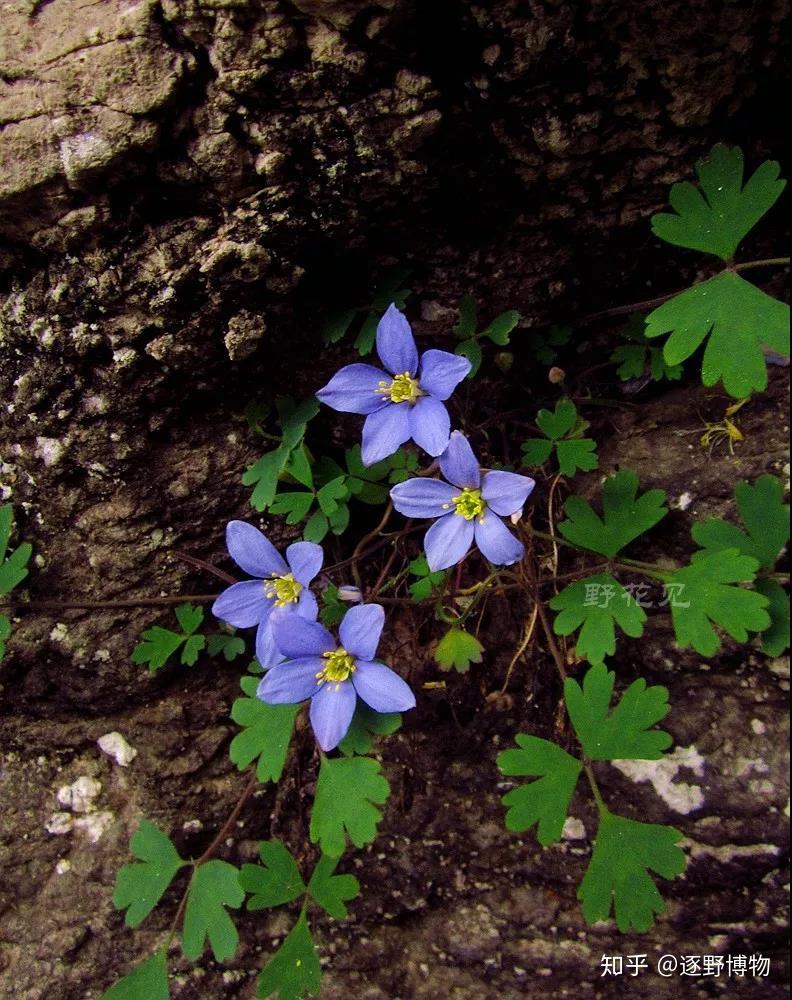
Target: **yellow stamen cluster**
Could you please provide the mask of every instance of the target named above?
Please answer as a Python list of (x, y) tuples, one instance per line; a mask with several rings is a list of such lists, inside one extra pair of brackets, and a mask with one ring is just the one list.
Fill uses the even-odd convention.
[(335, 650), (323, 653), (323, 657), (326, 661), (325, 667), (315, 675), (319, 685), (328, 682), (335, 685), (338, 691), (341, 683), (347, 680), (356, 669), (354, 658), (342, 646)]
[(297, 602), (303, 589), (303, 585), (294, 578), (293, 574), (289, 573), (284, 575), (274, 577), (264, 581), (264, 590), (267, 598), (275, 601), (275, 606), (280, 607)]
[(417, 379), (413, 378), (408, 371), (395, 376), (390, 384), (384, 380), (379, 381), (376, 393), (390, 399), (394, 403), (405, 403), (413, 404), (424, 394)]
[[(450, 498), (455, 508), (454, 513), (468, 521), (478, 518), (482, 518), (486, 508), (486, 504), (481, 495), (480, 489), (474, 488), (464, 487), (461, 494)], [(444, 504), (443, 507), (448, 507), (448, 504)]]

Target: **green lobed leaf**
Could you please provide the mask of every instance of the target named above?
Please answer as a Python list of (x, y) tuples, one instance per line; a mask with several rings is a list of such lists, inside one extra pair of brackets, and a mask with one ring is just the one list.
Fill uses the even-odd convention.
[(308, 891), (314, 901), (318, 904), (332, 917), (338, 919), (344, 919), (349, 915), (345, 903), (357, 897), (360, 891), (360, 885), (358, 879), (352, 874), (333, 875), (340, 859), (322, 855), (319, 860), (311, 877), (308, 887)]
[(618, 365), (617, 373), (622, 382), (642, 377), (646, 369), (648, 347), (638, 344), (619, 345), (611, 355), (611, 361)]
[(458, 306), (459, 319), (453, 328), (453, 331), (459, 340), (466, 340), (475, 336), (477, 329), (478, 322), (477, 315), (477, 304), (475, 298), (471, 295), (464, 295), (460, 300)]
[(508, 346), (510, 339), (510, 335), (520, 320), (520, 314), (514, 310), (509, 310), (500, 314), (484, 329), (480, 332), (479, 336), (488, 338), (492, 342), (499, 346)]
[(666, 493), (660, 489), (650, 490), (638, 497), (638, 475), (630, 470), (623, 470), (605, 479), (603, 487), (603, 518), (598, 516), (587, 501), (577, 496), (568, 497), (565, 506), (566, 520), (559, 525), (560, 532), (572, 543), (611, 558), (632, 541), (655, 525), (667, 514)]
[(312, 468), (310, 459), (306, 448), (304, 444), (300, 444), (292, 452), (283, 472), (311, 491), (314, 485)]
[(593, 664), (601, 663), (606, 656), (614, 655), (616, 645), (616, 623), (627, 636), (636, 637), (642, 636), (646, 614), (628, 591), (610, 574), (604, 573), (577, 581), (569, 585), (550, 601), (550, 607), (559, 612), (553, 625), (556, 635), (567, 636), (581, 627), (576, 643), (577, 653), (586, 658)]
[(239, 875), (239, 883), (243, 890), (252, 897), (247, 900), (248, 911), (276, 907), (300, 898), (307, 891), (297, 864), (289, 849), (278, 839), (259, 842), (260, 864), (242, 864)]
[(509, 776), (536, 776), (539, 780), (512, 790), (502, 797), (503, 804), (508, 807), (505, 824), (510, 831), (523, 832), (538, 823), (537, 836), (543, 847), (561, 839), (569, 806), (583, 764), (554, 743), (530, 735), (516, 734), (515, 739), (521, 749), (503, 751), (498, 755), (497, 764), (502, 773)]
[(336, 343), (342, 339), (349, 329), (358, 312), (356, 308), (348, 308), (344, 309), (340, 309), (330, 315), (321, 328), (320, 335), (324, 344), (328, 345)]
[(176, 633), (159, 626), (155, 626), (143, 632), (143, 641), (135, 646), (132, 653), (132, 662), (140, 664), (147, 663), (151, 673), (163, 667), (172, 654), (178, 650), (184, 641), (183, 637)]
[(592, 857), (577, 894), (583, 906), (584, 916), (589, 924), (608, 919), (614, 907), (618, 929), (623, 933), (634, 931), (644, 933), (652, 928), (655, 914), (665, 913), (665, 905), (649, 872), (654, 872), (664, 878), (672, 878), (684, 872), (686, 861), (685, 855), (677, 845), (683, 837), (681, 831), (669, 826), (643, 823), (615, 815), (603, 807), (600, 812), (600, 822)]
[(310, 840), (319, 844), (323, 853), (337, 858), (345, 851), (347, 834), (354, 845), (359, 848), (375, 839), (382, 811), (376, 807), (384, 804), (390, 792), (389, 784), (381, 773), (380, 763), (368, 757), (346, 757), (333, 759), (322, 757), (310, 824)]
[(400, 728), (402, 720), (401, 713), (379, 713), (370, 708), (359, 699), (357, 703), (352, 721), (346, 735), (339, 745), (339, 749), (345, 756), (362, 755), (370, 753), (373, 747), (372, 736), (389, 735), (395, 732)]
[(413, 602), (418, 603), (430, 597), (435, 590), (447, 576), (447, 571), (430, 571), (426, 557), (422, 554), (409, 563), (409, 572), (417, 577), (416, 581), (407, 587)]
[(539, 466), (544, 464), (549, 458), (552, 453), (554, 446), (553, 440), (547, 438), (532, 438), (526, 440), (521, 446), (522, 454), (522, 466)]
[(324, 539), (330, 527), (328, 519), (324, 513), (320, 511), (316, 511), (307, 522), (303, 532), (303, 539), (307, 541), (320, 542)]
[(166, 954), (164, 949), (151, 956), (103, 993), (101, 1000), (170, 1000)]
[(769, 296), (732, 271), (724, 272), (683, 292), (654, 310), (647, 318), (646, 335), (651, 338), (671, 333), (663, 347), (664, 360), (671, 366), (689, 358), (709, 335), (702, 362), (702, 383), (710, 387), (721, 380), (727, 392), (735, 398), (745, 398), (754, 390), (763, 391), (767, 385), (767, 373), (763, 347), (768, 347), (779, 354), (790, 355), (789, 306)]
[(246, 696), (236, 699), (231, 710), (231, 719), (244, 729), (233, 738), (229, 748), (229, 758), (240, 770), (244, 770), (252, 761), (257, 759), (256, 774), (259, 782), (279, 781), (284, 768), (296, 716), (301, 705), (271, 705), (260, 700), (255, 696), (261, 678), (254, 676), (243, 676), (239, 682)]
[(13, 523), (13, 513), (11, 504), (0, 505), (0, 596), (6, 595), (24, 579), (28, 574), (27, 564), (32, 553), (32, 546), (26, 542), (21, 543), (10, 555), (6, 557)]
[(294, 927), (258, 978), (257, 997), (266, 999), (276, 994), (277, 1000), (302, 1000), (307, 996), (317, 996), (321, 985), (321, 968), (304, 910)]
[(442, 670), (450, 670), (452, 667), (461, 673), (468, 672), (471, 663), (481, 663), (484, 648), (477, 638), (463, 629), (454, 627), (449, 630), (438, 643), (434, 655), (435, 660)]
[(762, 632), (771, 626), (771, 621), (767, 610), (768, 598), (753, 590), (747, 590), (735, 585), (741, 582), (752, 582), (758, 568), (757, 560), (741, 554), (737, 548), (716, 551), (702, 550), (694, 554), (689, 565), (674, 572), (667, 585), (670, 595), (671, 614), (677, 641), (681, 649), (691, 646), (703, 656), (712, 656), (719, 650), (721, 642), (713, 626), (718, 626), (739, 642), (747, 641), (749, 631)]
[(180, 868), (187, 864), (179, 855), (169, 837), (163, 833), (150, 821), (142, 819), (130, 842), (130, 851), (140, 862), (123, 865), (118, 872), (112, 899), (114, 906), (119, 909), (126, 909), (125, 920), (126, 925), (133, 928), (139, 926), (151, 912), (162, 897)]
[(571, 477), (578, 471), (590, 471), (598, 468), (598, 458), (596, 454), (596, 442), (591, 439), (582, 439), (562, 440), (554, 442), (561, 475)]
[(0, 614), (0, 662), (2, 661), (5, 650), (5, 643), (11, 635), (11, 625), (9, 619), (4, 615)]
[(780, 167), (776, 161), (765, 161), (743, 186), (744, 159), (741, 149), (718, 144), (696, 166), (700, 188), (689, 182), (673, 184), (670, 194), (671, 206), (676, 214), (660, 213), (652, 216), (652, 230), (658, 237), (671, 244), (716, 255), (725, 261), (731, 260), (740, 242), (776, 201), (787, 183), (779, 179)]
[(207, 651), (210, 656), (222, 655), (227, 662), (232, 662), (239, 656), (245, 653), (245, 641), (239, 636), (221, 632), (213, 634), (208, 636), (206, 645)]
[(192, 666), (197, 661), (199, 653), (203, 650), (206, 642), (205, 636), (201, 635), (192, 635), (185, 641), (180, 658), (181, 664)]
[(455, 349), (455, 354), (461, 356), (465, 357), (471, 362), (471, 368), (466, 377), (473, 379), (479, 370), (482, 362), (482, 350), (480, 345), (476, 339), (472, 338), (459, 343)]
[(660, 686), (647, 687), (644, 678), (638, 678), (626, 690), (613, 711), (609, 712), (615, 677), (602, 663), (590, 668), (584, 678), (582, 688), (574, 678), (567, 678), (564, 684), (565, 701), (568, 713), (586, 756), (594, 760), (633, 759), (657, 760), (672, 743), (669, 733), (649, 728), (666, 716), (669, 709), (667, 688)]
[(216, 961), (223, 962), (232, 958), (236, 951), (239, 939), (237, 929), (226, 908), (239, 908), (244, 901), (245, 893), (239, 882), (239, 871), (227, 862), (215, 859), (199, 865), (194, 871), (189, 887), (182, 932), (182, 949), (186, 957), (194, 961), (202, 955), (207, 937)]
[(762, 646), (764, 652), (771, 656), (780, 656), (790, 645), (790, 601), (789, 596), (782, 586), (775, 580), (771, 578), (762, 578), (756, 581), (755, 589), (768, 600), (767, 610), (772, 624), (761, 634)]
[(549, 438), (555, 441), (569, 434), (574, 428), (578, 418), (577, 410), (573, 402), (568, 399), (560, 399), (557, 403), (553, 412), (543, 408), (537, 415), (536, 422), (542, 432)]
[(286, 524), (293, 525), (299, 523), (306, 517), (314, 502), (315, 496), (314, 492), (295, 491), (291, 492), (278, 493), (269, 505), (270, 512), (274, 514), (286, 515)]
[(763, 569), (773, 569), (781, 551), (788, 542), (790, 533), (790, 506), (783, 503), (784, 488), (780, 480), (770, 475), (763, 475), (752, 485), (744, 481), (738, 483), (734, 490), (737, 507), (746, 530), (741, 529), (721, 519), (713, 518), (695, 524), (692, 529), (692, 537), (702, 548), (714, 551), (731, 548), (735, 548), (742, 554), (756, 559)]
[(284, 471), (290, 455), (290, 449), (283, 445), (263, 455), (252, 465), (248, 467), (242, 477), (242, 485), (255, 487), (250, 499), (251, 506), (256, 510), (261, 512), (267, 509), (275, 498), (280, 474)]
[(348, 605), (338, 597), (339, 590), (337, 586), (329, 584), (322, 593), (322, 607), (319, 613), (319, 620), (327, 627), (331, 627), (339, 624), (348, 609)]

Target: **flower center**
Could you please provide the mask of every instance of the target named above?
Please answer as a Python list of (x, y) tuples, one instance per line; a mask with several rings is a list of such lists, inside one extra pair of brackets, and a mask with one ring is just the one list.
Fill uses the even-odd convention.
[(267, 598), (275, 601), (276, 608), (297, 602), (303, 589), (303, 585), (294, 578), (293, 574), (289, 573), (284, 575), (275, 577), (264, 581), (264, 590)]
[(420, 396), (424, 395), (418, 380), (412, 377), (408, 371), (395, 376), (390, 384), (385, 380), (379, 381), (376, 393), (388, 398), (394, 403), (408, 403), (414, 405)]
[(455, 508), (455, 514), (460, 516), (469, 521), (482, 516), (486, 507), (485, 501), (482, 498), (480, 489), (464, 487), (461, 494), (451, 498)]
[(354, 658), (342, 646), (335, 650), (323, 653), (323, 657), (326, 661), (325, 667), (315, 675), (319, 685), (325, 682), (335, 683), (337, 690), (341, 683), (347, 680), (356, 669)]

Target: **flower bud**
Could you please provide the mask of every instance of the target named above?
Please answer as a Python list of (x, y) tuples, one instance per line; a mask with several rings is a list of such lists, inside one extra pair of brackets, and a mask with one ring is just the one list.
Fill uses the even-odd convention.
[(339, 600), (350, 603), (363, 603), (363, 595), (361, 591), (358, 587), (351, 585), (343, 585), (338, 588), (337, 595)]

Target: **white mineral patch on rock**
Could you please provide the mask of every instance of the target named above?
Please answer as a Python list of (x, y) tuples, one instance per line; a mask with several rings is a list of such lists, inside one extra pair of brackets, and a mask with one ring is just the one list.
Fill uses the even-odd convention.
[(36, 436), (36, 454), (47, 468), (57, 465), (61, 459), (65, 451), (65, 444), (57, 439), (43, 436)]
[(114, 820), (114, 814), (108, 811), (101, 811), (99, 812), (92, 812), (88, 815), (77, 818), (74, 822), (74, 830), (84, 832), (91, 843), (97, 843), (106, 830)]
[(70, 785), (62, 786), (57, 793), (58, 802), (63, 806), (77, 813), (87, 813), (93, 811), (95, 807), (95, 800), (101, 792), (102, 784), (97, 780), (87, 776), (82, 776)]
[(130, 745), (121, 733), (114, 731), (101, 736), (97, 741), (99, 748), (106, 754), (114, 759), (119, 766), (126, 768), (137, 755), (137, 750)]
[(50, 833), (54, 835), (64, 835), (70, 832), (73, 826), (73, 818), (69, 813), (63, 812), (57, 812), (53, 814), (45, 825), (45, 829)]
[(704, 799), (700, 786), (674, 781), (681, 767), (690, 768), (698, 777), (703, 777), (704, 760), (694, 746), (677, 748), (657, 761), (631, 760), (613, 760), (613, 765), (629, 778), (637, 782), (650, 782), (655, 791), (669, 807), (682, 814), (687, 814), (702, 807)]
[(586, 838), (586, 830), (582, 821), (572, 816), (568, 816), (564, 824), (562, 836), (566, 840), (581, 840)]

